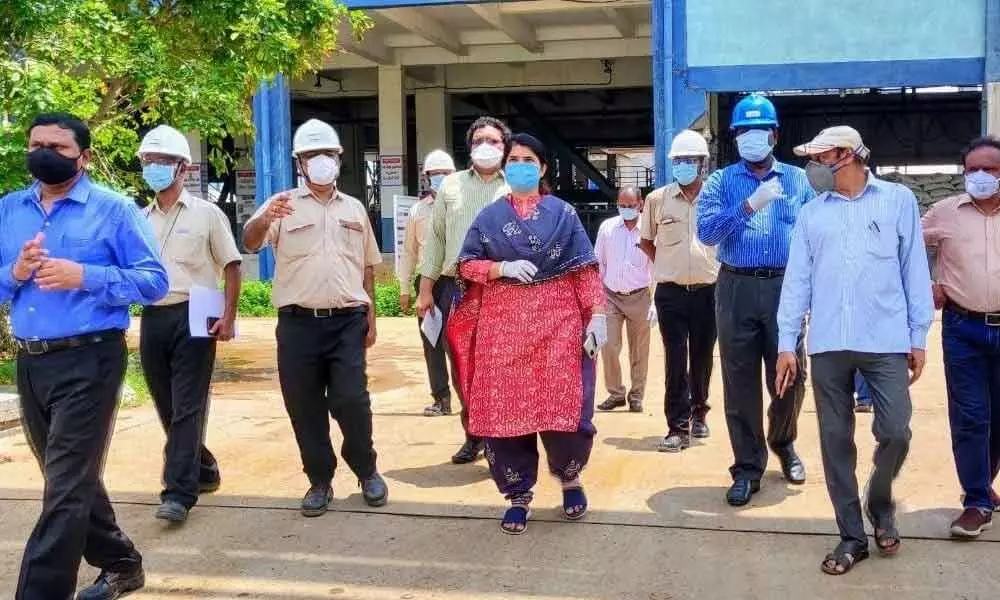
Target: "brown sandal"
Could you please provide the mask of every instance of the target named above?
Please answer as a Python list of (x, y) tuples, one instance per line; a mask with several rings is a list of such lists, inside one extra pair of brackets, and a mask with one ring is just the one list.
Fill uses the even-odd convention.
[(821, 564), (821, 568), (824, 573), (834, 576), (844, 575), (853, 569), (855, 565), (869, 557), (869, 551), (858, 543), (851, 541), (842, 541), (834, 551), (827, 555)]
[(881, 556), (886, 557), (895, 556), (901, 549), (901, 539), (896, 529), (893, 527), (884, 529), (880, 528), (875, 528), (875, 539), (878, 550)]

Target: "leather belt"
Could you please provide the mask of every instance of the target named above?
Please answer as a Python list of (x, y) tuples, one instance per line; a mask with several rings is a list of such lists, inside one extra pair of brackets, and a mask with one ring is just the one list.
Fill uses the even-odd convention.
[(770, 279), (784, 276), (785, 268), (759, 267), (735, 267), (722, 263), (721, 269), (735, 274), (753, 277), (759, 279)]
[(42, 355), (58, 351), (77, 348), (94, 344), (124, 338), (123, 330), (111, 329), (96, 332), (67, 337), (51, 339), (16, 339), (17, 346), (22, 353), (32, 356)]
[(1000, 311), (986, 313), (982, 312), (972, 311), (960, 306), (949, 300), (946, 302), (946, 308), (957, 314), (972, 320), (979, 321), (983, 321), (987, 326), (996, 327), (1000, 327)]
[(297, 316), (303, 316), (315, 318), (329, 318), (340, 315), (360, 313), (365, 313), (369, 310), (366, 306), (362, 306), (338, 308), (308, 308), (297, 305), (286, 305), (278, 309), (279, 314), (289, 314)]
[(684, 290), (688, 292), (691, 292), (706, 288), (715, 285), (715, 283), (707, 283), (685, 284), (681, 284), (673, 282), (663, 282), (663, 284), (679, 288)]
[(626, 292), (619, 292), (612, 290), (612, 292), (619, 296), (625, 296), (625, 297), (634, 295), (648, 290), (650, 288), (644, 287), (630, 291)]

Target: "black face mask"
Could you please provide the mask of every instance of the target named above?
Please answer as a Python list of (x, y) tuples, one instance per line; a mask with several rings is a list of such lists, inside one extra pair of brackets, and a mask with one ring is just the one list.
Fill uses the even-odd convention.
[(77, 162), (81, 156), (73, 158), (66, 157), (50, 148), (40, 148), (28, 153), (27, 158), (27, 168), (34, 177), (45, 184), (56, 185), (66, 182), (73, 178), (78, 172)]

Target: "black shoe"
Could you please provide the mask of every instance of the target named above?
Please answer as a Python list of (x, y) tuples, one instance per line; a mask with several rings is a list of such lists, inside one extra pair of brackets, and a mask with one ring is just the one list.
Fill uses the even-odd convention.
[(388, 489), (386, 483), (379, 473), (375, 472), (374, 474), (359, 482), (363, 495), (364, 500), (369, 506), (376, 507), (384, 506), (387, 502), (388, 496)]
[(704, 421), (692, 420), (691, 425), (691, 435), (693, 438), (704, 439), (710, 437), (710, 430), (708, 426)]
[(760, 488), (760, 480), (755, 480), (741, 479), (735, 481), (729, 489), (726, 498), (728, 504), (732, 506), (743, 506), (748, 504), (753, 494), (757, 493)]
[(799, 457), (793, 449), (788, 449), (777, 454), (781, 463), (781, 468), (784, 476), (788, 482), (797, 485), (803, 485), (806, 481), (806, 474), (804, 465)]
[(301, 505), (301, 513), (307, 517), (316, 517), (325, 514), (333, 497), (332, 487), (329, 485), (314, 485), (308, 490), (303, 499)]
[(597, 406), (598, 410), (604, 411), (608, 411), (612, 410), (626, 406), (627, 402), (625, 399), (608, 398), (608, 399), (598, 405)]
[(423, 412), (424, 416), (432, 417), (441, 416), (447, 416), (452, 414), (451, 403), (450, 398), (440, 400), (435, 400), (433, 404), (425, 407)]
[(212, 480), (214, 481), (200, 482), (199, 487), (199, 494), (210, 494), (216, 492), (220, 488), (221, 484), (221, 480)]
[(157, 519), (165, 520), (174, 524), (180, 524), (186, 521), (190, 509), (177, 501), (168, 500), (163, 502), (157, 510), (155, 515)]
[(642, 400), (628, 400), (629, 411), (633, 413), (643, 413), (643, 404)]
[(467, 440), (456, 454), (452, 458), (452, 462), (455, 464), (468, 464), (477, 461), (483, 449), (484, 445), (482, 441)]
[(144, 587), (145, 583), (144, 571), (140, 565), (132, 570), (124, 572), (115, 572), (103, 571), (96, 580), (94, 584), (80, 591), (76, 596), (76, 600), (114, 600)]

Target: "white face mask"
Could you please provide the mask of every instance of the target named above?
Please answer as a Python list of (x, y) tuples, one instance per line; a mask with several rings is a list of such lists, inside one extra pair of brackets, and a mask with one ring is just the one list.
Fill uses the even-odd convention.
[(503, 157), (503, 151), (500, 149), (490, 144), (483, 143), (472, 149), (471, 156), (474, 165), (482, 169), (494, 169), (498, 167)]
[(965, 175), (965, 184), (966, 190), (975, 200), (985, 200), (990, 198), (1000, 190), (1000, 179), (984, 171), (976, 171)]
[(308, 160), (307, 165), (307, 173), (310, 181), (314, 184), (322, 186), (330, 185), (337, 180), (340, 170), (340, 164), (338, 159), (325, 155), (319, 155)]

